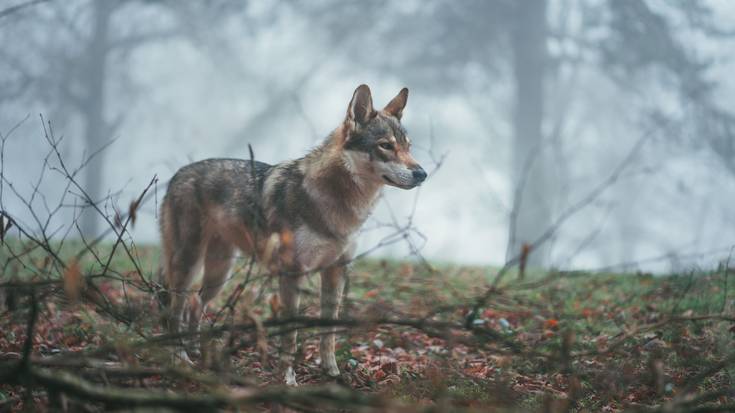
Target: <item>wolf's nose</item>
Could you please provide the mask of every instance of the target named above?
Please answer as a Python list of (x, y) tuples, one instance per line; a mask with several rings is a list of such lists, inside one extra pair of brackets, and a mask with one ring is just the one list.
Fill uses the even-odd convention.
[(418, 165), (416, 170), (415, 168), (412, 172), (413, 179), (417, 182), (422, 182), (426, 179), (427, 175), (427, 173), (419, 166)]

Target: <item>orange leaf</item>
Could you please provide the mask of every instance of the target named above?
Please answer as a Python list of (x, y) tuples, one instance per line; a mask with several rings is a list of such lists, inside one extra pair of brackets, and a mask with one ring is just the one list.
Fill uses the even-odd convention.
[(291, 248), (293, 245), (294, 237), (292, 232), (288, 230), (284, 230), (280, 235), (281, 244), (282, 244), (284, 248)]
[(270, 298), (269, 303), (272, 313), (274, 317), (278, 316), (279, 313), (282, 307), (282, 306), (279, 295), (277, 294), (273, 294)]
[(82, 284), (82, 274), (77, 260), (75, 259), (70, 262), (63, 275), (64, 287), (65, 292), (70, 301), (74, 301), (78, 300)]
[(483, 318), (488, 319), (497, 317), (497, 313), (494, 310), (490, 309), (485, 309), (482, 314)]
[(375, 372), (374, 377), (373, 375), (374, 380), (378, 381), (382, 379), (386, 376), (386, 374), (382, 369), (381, 371), (380, 369)]
[(519, 262), (519, 272), (518, 276), (520, 279), (524, 279), (526, 266), (528, 259), (528, 257), (531, 251), (531, 245), (527, 243), (523, 243), (521, 246), (521, 252)]
[(368, 290), (364, 295), (364, 298), (373, 298), (377, 296), (380, 292), (380, 290), (378, 289)]
[(547, 319), (544, 324), (545, 328), (550, 329), (554, 329), (558, 328), (558, 324), (559, 324), (558, 320), (554, 319)]

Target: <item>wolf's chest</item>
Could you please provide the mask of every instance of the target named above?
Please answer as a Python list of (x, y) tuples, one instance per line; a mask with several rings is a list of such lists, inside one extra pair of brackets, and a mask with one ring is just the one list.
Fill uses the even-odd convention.
[(295, 251), (296, 259), (300, 267), (301, 271), (308, 272), (322, 269), (334, 263), (343, 256), (351, 256), (354, 251), (356, 245), (351, 236), (345, 240), (336, 239), (324, 236), (306, 226), (301, 226), (294, 232)]

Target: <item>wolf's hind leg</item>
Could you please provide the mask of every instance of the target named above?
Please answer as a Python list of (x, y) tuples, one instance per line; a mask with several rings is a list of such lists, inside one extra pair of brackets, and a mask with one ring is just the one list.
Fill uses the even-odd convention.
[(169, 279), (170, 308), (169, 321), (169, 332), (176, 333), (180, 331), (180, 325), (184, 308), (190, 294), (190, 290), (196, 267), (196, 259), (194, 251), (188, 251), (183, 250), (175, 252), (172, 260), (171, 273)]
[[(287, 319), (298, 315), (300, 298), (300, 286), (303, 276), (299, 275), (281, 274), (279, 277), (279, 288), (280, 296), (283, 306), (282, 317)], [(293, 386), (297, 385), (294, 367), (295, 354), (297, 350), (297, 330), (283, 334), (281, 344), (281, 365), (284, 372), (284, 378), (287, 385)]]
[[(190, 294), (191, 285), (201, 260), (202, 234), (199, 222), (194, 219), (178, 216), (172, 216), (170, 202), (164, 201), (163, 230), (164, 264), (167, 292), (169, 297), (168, 320), (168, 332), (174, 334), (179, 333), (184, 310)], [(190, 361), (184, 349), (183, 340), (177, 352), (178, 358), (186, 362)]]
[[(170, 267), (169, 284), (170, 304), (168, 322), (169, 332), (175, 334), (180, 332), (180, 326), (185, 306), (188, 300), (193, 277), (196, 271), (196, 265), (198, 260), (197, 251), (188, 251), (184, 249), (174, 253)], [(183, 362), (192, 363), (183, 347), (183, 341), (177, 355)]]
[(234, 253), (234, 247), (218, 236), (213, 236), (208, 242), (205, 250), (204, 259), (204, 272), (202, 282), (202, 286), (199, 292), (200, 304), (196, 312), (192, 315), (189, 326), (190, 331), (194, 332), (198, 330), (200, 321), (208, 304), (221, 290), (227, 280), (231, 266)]
[[(338, 264), (321, 271), (321, 318), (330, 319), (337, 319), (339, 315), (339, 311), (342, 300), (345, 285), (346, 269), (344, 265)], [(332, 377), (336, 377), (340, 374), (335, 355), (335, 335), (336, 327), (329, 327), (328, 333), (321, 336), (320, 345), (320, 354), (322, 362), (322, 367), (326, 374)]]

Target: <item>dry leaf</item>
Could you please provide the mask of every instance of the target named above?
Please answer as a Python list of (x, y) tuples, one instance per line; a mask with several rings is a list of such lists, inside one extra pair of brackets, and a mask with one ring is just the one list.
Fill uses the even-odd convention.
[(82, 285), (82, 276), (78, 261), (75, 259), (70, 262), (65, 271), (63, 276), (64, 286), (64, 290), (69, 300), (73, 302), (78, 301)]
[(544, 327), (547, 329), (554, 329), (558, 328), (558, 324), (559, 324), (558, 320), (554, 319), (547, 319), (544, 324)]
[(0, 214), (0, 243), (4, 243), (4, 239), (5, 235), (12, 225), (12, 220), (4, 215), (5, 214)]
[(523, 243), (521, 247), (521, 253), (519, 261), (519, 273), (518, 275), (519, 279), (523, 279), (525, 276), (525, 272), (527, 261), (528, 261), (528, 257), (531, 251), (531, 247), (528, 243)]
[(277, 294), (272, 294), (269, 300), (269, 304), (272, 312), (273, 317), (277, 317), (281, 310), (282, 306), (279, 295)]
[(414, 272), (414, 268), (412, 264), (408, 263), (404, 263), (400, 266), (399, 273), (400, 275), (404, 277), (409, 277), (413, 276)]
[(373, 298), (377, 296), (380, 292), (380, 290), (378, 289), (373, 289), (366, 292), (365, 291), (364, 298)]
[(137, 214), (137, 210), (139, 205), (137, 201), (135, 200), (134, 200), (130, 203), (128, 215), (132, 226), (134, 227), (134, 226), (136, 222)]
[(491, 355), (490, 358), (498, 367), (507, 367), (511, 365), (513, 360), (511, 356)]
[[(252, 288), (245, 290), (242, 301), (243, 305), (247, 308), (253, 308), (254, 305), (258, 295), (258, 292), (256, 288)], [(242, 286), (238, 286), (238, 288), (243, 288)]]
[(120, 215), (119, 211), (116, 210), (115, 213), (114, 222), (114, 226), (119, 229), (122, 228), (123, 224), (122, 223), (122, 219)]
[(292, 232), (288, 230), (284, 230), (281, 234), (281, 239), (282, 245), (286, 248), (292, 248), (293, 244), (293, 234)]

